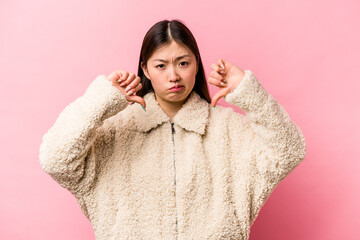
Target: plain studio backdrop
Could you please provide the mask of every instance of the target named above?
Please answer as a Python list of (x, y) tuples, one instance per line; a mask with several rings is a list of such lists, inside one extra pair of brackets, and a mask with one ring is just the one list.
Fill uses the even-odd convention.
[[(199, 1), (188, 0), (176, 1), (99, 1), (0, 0), (0, 6), (0, 127), (1, 152), (0, 183), (0, 239), (13, 240), (32, 239), (37, 240), (94, 239), (94, 233), (90, 223), (82, 213), (75, 198), (42, 170), (39, 163), (39, 147), (43, 136), (66, 106), (82, 95), (98, 74), (108, 74), (117, 68), (136, 72), (142, 40), (148, 29), (156, 22), (165, 19), (181, 19), (190, 29), (198, 42), (207, 78), (211, 71), (210, 64), (221, 58), (227, 59), (243, 69), (251, 69), (266, 90), (286, 109), (292, 119), (303, 131), (307, 144), (307, 157), (274, 191), (264, 206), (251, 230), (250, 239), (282, 240), (359, 239), (360, 192), (359, 161), (360, 83), (359, 73), (360, 65), (360, 2), (355, 0), (319, 0)], [(218, 88), (209, 84), (212, 97)], [(230, 107), (222, 98), (217, 104)]]

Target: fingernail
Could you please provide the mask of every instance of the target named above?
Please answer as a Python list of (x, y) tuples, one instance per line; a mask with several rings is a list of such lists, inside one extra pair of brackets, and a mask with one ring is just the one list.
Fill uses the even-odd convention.
[(131, 105), (135, 102), (129, 102), (129, 105)]
[(124, 82), (120, 84), (120, 86), (124, 86), (125, 84), (125, 82)]
[(125, 89), (125, 91), (127, 91), (132, 88), (129, 86), (128, 85)]
[(219, 65), (224, 69), (225, 69), (224, 65), (222, 64)]
[(221, 82), (220, 84), (221, 86), (225, 86), (227, 85), (223, 82)]
[(131, 95), (133, 92), (133, 90), (131, 90), (125, 94), (128, 96)]
[(220, 72), (221, 74), (225, 74), (225, 73), (222, 69)]
[(142, 107), (145, 112), (146, 110), (141, 104), (141, 108)]
[[(211, 110), (214, 110), (215, 108), (216, 107), (212, 107), (211, 105)], [(215, 106), (216, 106), (216, 105), (215, 104)]]

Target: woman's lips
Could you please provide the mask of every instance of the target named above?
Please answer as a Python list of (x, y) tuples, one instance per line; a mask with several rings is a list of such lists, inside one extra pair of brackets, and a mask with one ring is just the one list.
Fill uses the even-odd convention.
[(174, 87), (170, 89), (169, 90), (173, 92), (177, 92), (182, 90), (184, 87), (182, 86), (177, 86), (179, 87)]

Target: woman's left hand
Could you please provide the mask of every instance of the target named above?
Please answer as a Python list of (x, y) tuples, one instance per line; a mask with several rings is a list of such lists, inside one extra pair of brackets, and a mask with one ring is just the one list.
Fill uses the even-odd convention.
[(210, 74), (208, 81), (209, 83), (214, 85), (220, 88), (216, 94), (212, 98), (211, 102), (211, 106), (214, 107), (219, 99), (226, 96), (227, 94), (231, 92), (237, 87), (244, 77), (245, 73), (243, 70), (232, 63), (224, 59), (219, 59), (217, 64), (211, 64), (211, 69), (213, 70)]

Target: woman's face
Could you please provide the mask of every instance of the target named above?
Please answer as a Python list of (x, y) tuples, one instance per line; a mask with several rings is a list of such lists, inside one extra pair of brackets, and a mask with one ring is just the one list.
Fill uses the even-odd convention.
[[(163, 101), (171, 103), (183, 103), (192, 90), (195, 84), (195, 78), (198, 69), (195, 56), (192, 52), (172, 41), (171, 43), (156, 50), (147, 62), (147, 69), (142, 66), (143, 71), (146, 76), (151, 82), (154, 89), (157, 101)], [(170, 89), (176, 85), (181, 85), (181, 88), (177, 89)]]

